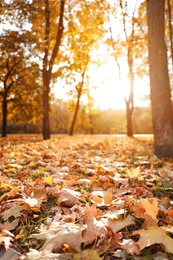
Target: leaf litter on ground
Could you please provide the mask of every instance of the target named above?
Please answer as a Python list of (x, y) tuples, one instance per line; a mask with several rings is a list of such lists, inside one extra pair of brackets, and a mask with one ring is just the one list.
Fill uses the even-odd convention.
[(64, 136), (53, 137), (47, 141), (42, 141), (40, 136), (11, 136), (7, 138), (1, 138), (0, 160), (0, 243), (7, 250), (11, 248), (22, 254), (20, 259), (32, 260), (53, 259), (78, 259), (95, 260), (100, 259), (104, 260), (119, 259), (145, 259), (150, 256), (154, 259), (173, 259), (173, 192), (173, 160), (169, 159), (159, 160), (153, 153), (153, 139), (145, 137), (135, 138), (108, 136), (76, 136), (72, 137)]

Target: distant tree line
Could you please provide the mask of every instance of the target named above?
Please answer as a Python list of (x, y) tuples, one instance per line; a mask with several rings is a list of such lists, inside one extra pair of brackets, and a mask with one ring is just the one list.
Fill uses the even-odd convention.
[[(102, 110), (98, 108), (92, 110), (92, 113), (88, 112), (87, 114), (85, 107), (81, 106), (75, 127), (75, 134), (126, 134), (126, 111), (122, 109), (120, 110), (116, 110), (112, 109)], [(68, 134), (70, 129), (73, 113), (68, 108), (69, 103), (60, 102), (54, 102), (50, 115), (51, 133), (54, 134)], [(147, 107), (135, 107), (133, 115), (134, 129), (134, 134), (152, 134), (151, 108)], [(11, 121), (7, 121), (7, 130), (8, 134), (12, 134), (16, 133), (21, 134), (41, 134), (41, 120), (34, 123), (24, 122), (18, 123), (14, 123)]]

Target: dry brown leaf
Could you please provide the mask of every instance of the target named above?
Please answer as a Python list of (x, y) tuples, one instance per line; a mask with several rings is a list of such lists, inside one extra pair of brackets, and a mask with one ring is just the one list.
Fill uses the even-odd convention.
[(72, 207), (77, 204), (79, 204), (79, 196), (82, 195), (78, 192), (76, 192), (72, 190), (66, 189), (61, 190), (58, 194), (58, 199), (57, 204), (60, 206), (68, 207)]
[(134, 254), (139, 255), (140, 253), (139, 247), (138, 246), (135, 242), (134, 240), (130, 239), (123, 239), (123, 241), (121, 244), (120, 242), (121, 248), (125, 249), (127, 253), (134, 255)]
[(85, 246), (92, 243), (98, 239), (96, 238), (103, 237), (107, 237), (105, 236), (109, 233), (108, 232), (102, 221), (98, 221), (94, 216), (90, 215), (88, 215), (87, 217), (86, 215), (85, 223), (87, 226), (83, 233), (84, 245)]
[(123, 219), (124, 220), (108, 219), (108, 224), (111, 228), (113, 232), (117, 232), (124, 228), (125, 227), (132, 225), (136, 224), (135, 223), (135, 221), (134, 217), (133, 217), (130, 215), (128, 215), (127, 218)]
[(4, 221), (9, 220), (7, 219), (13, 216), (15, 218), (17, 218), (21, 216), (21, 212), (23, 209), (24, 208), (20, 205), (15, 204), (17, 203), (10, 203), (12, 204), (7, 206), (11, 206), (11, 207), (7, 209), (2, 213), (0, 214), (2, 217)]
[(14, 229), (18, 226), (19, 220), (19, 218), (17, 218), (11, 222), (7, 221), (2, 224), (1, 222), (0, 227), (0, 229), (4, 230), (8, 230), (9, 231)]
[(88, 205), (90, 204), (86, 204), (85, 212), (84, 212), (86, 216), (89, 215), (94, 216), (98, 216), (102, 214), (101, 210), (98, 209), (96, 204), (94, 204), (90, 206)]
[(78, 226), (74, 224), (70, 223), (66, 223), (65, 225), (61, 225), (57, 222), (53, 222), (49, 227), (47, 230), (45, 226), (41, 229), (39, 234), (34, 234), (33, 237), (39, 240), (45, 240), (45, 242), (42, 247), (41, 250), (42, 251), (46, 254), (47, 254), (53, 251), (58, 253), (60, 249), (63, 244), (69, 244), (76, 252), (80, 252), (81, 248), (81, 245), (83, 241), (82, 234), (82, 232), (85, 228), (81, 226)]

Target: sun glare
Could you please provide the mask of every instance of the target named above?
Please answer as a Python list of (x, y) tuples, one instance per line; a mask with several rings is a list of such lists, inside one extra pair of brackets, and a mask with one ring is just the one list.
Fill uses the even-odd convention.
[[(95, 102), (94, 108), (98, 107), (103, 110), (110, 109), (108, 108), (115, 109), (125, 109), (126, 107), (124, 97), (128, 99), (129, 91), (129, 82), (127, 78), (124, 78), (120, 81), (117, 67), (114, 59), (110, 57), (107, 61), (98, 67), (96, 64), (92, 64), (89, 69), (89, 73), (90, 79), (89, 83), (90, 91), (91, 96), (94, 98)], [(137, 78), (134, 85), (134, 105), (144, 107), (149, 105), (151, 101), (142, 99), (145, 95), (149, 95), (149, 88), (147, 84), (141, 80), (142, 79)], [(59, 84), (55, 87), (54, 92), (56, 97), (60, 99), (68, 101), (68, 96), (67, 92), (69, 91), (64, 86), (65, 82), (60, 86)], [(84, 95), (81, 99), (81, 102), (87, 103), (88, 98)], [(124, 65), (123, 75), (127, 75), (127, 70)]]
[[(90, 80), (91, 86), (96, 86), (96, 89), (92, 91), (92, 94), (95, 99), (95, 106), (99, 106), (102, 110), (111, 108), (114, 109), (126, 109), (124, 97), (128, 99), (130, 89), (129, 84), (128, 78), (124, 78), (120, 81), (117, 67), (115, 62), (113, 58), (110, 58), (107, 62), (98, 68), (94, 70), (94, 67), (91, 67), (91, 73)], [(142, 79), (137, 78), (134, 85), (134, 106), (149, 106), (149, 100), (142, 100), (143, 95), (149, 95), (149, 88), (146, 83), (141, 80)], [(124, 67), (123, 75), (127, 75), (127, 70), (125, 66)]]

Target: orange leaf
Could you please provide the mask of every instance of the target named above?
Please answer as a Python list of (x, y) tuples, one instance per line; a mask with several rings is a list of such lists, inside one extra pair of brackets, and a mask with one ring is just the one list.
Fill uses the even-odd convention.
[(156, 198), (152, 201), (154, 202), (150, 202), (147, 198), (145, 199), (141, 198), (140, 200), (143, 207), (145, 208), (146, 214), (150, 215), (153, 219), (156, 219), (158, 211), (159, 211), (158, 203), (156, 199)]
[(173, 218), (173, 209), (168, 209), (167, 211), (167, 215), (172, 218)]

